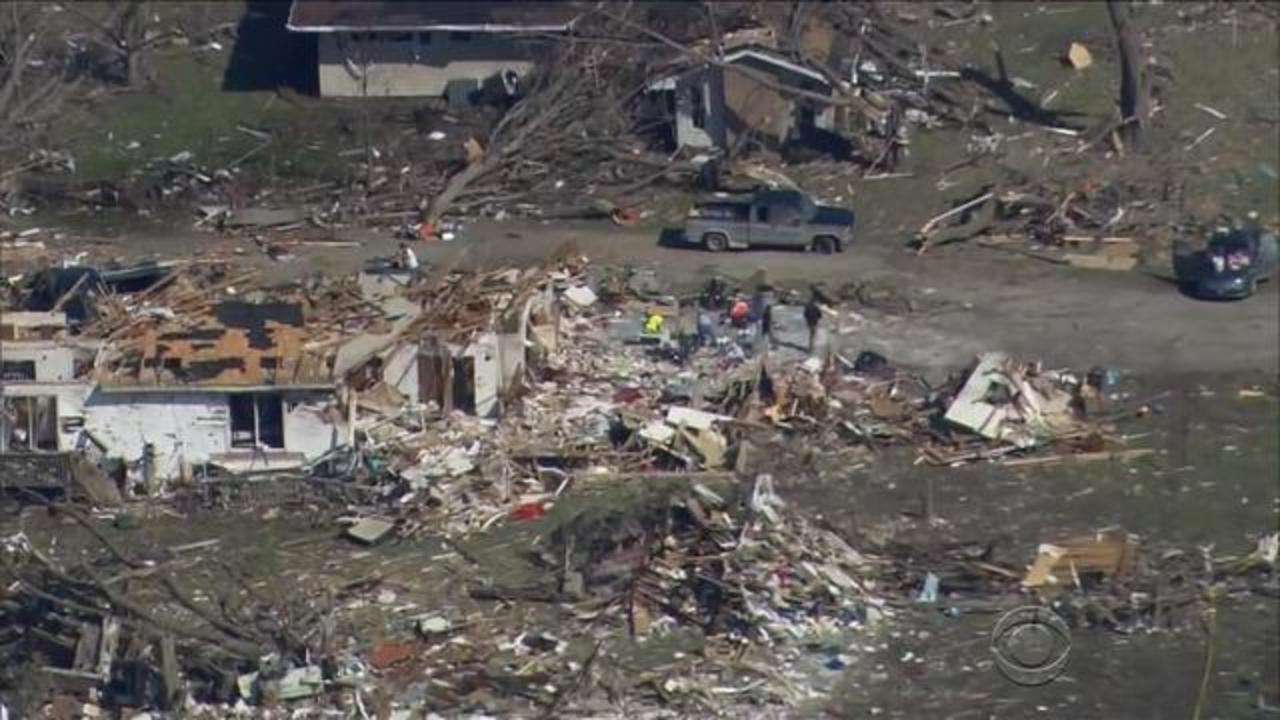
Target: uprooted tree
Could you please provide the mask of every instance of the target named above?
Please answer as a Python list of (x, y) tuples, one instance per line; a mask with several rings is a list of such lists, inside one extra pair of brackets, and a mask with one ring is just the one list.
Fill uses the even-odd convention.
[[(633, 111), (650, 77), (646, 60), (680, 58), (739, 74), (788, 97), (842, 105), (849, 101), (787, 86), (768, 74), (752, 68), (724, 63), (718, 48), (719, 34), (742, 20), (732, 14), (739, 9), (732, 2), (726, 8), (692, 3), (684, 12), (697, 11), (691, 22), (704, 22), (711, 44), (691, 45), (689, 27), (677, 28), (678, 33), (658, 22), (642, 3), (597, 9), (575, 27), (575, 35), (557, 42), (553, 55), (533, 74), (521, 98), (499, 119), (486, 139), (470, 140), (467, 161), (447, 176), (442, 188), (423, 203), (422, 222), (433, 225), (450, 209), (480, 195), (508, 202), (534, 200), (544, 189), (583, 190), (605, 205), (662, 178), (693, 176), (697, 167), (645, 151), (638, 137), (641, 121)], [(644, 53), (643, 47), (655, 51), (652, 58)]]
[(631, 104), (644, 89), (644, 64), (635, 61), (634, 48), (609, 43), (569, 42), (556, 46), (553, 57), (524, 82), (528, 84), (520, 99), (503, 114), (486, 138), (470, 140), (466, 162), (449, 175), (442, 188), (425, 203), (422, 215), (424, 223), (434, 224), (453, 206), (466, 196), (489, 195), (507, 202), (536, 198), (539, 192), (566, 187), (594, 191), (599, 198), (622, 194), (669, 174), (693, 170), (646, 153), (635, 137)]
[(1108, 15), (1114, 31), (1120, 60), (1121, 80), (1120, 85), (1121, 135), (1132, 147), (1140, 149), (1144, 141), (1144, 133), (1151, 107), (1151, 93), (1150, 76), (1141, 57), (1141, 45), (1138, 30), (1134, 21), (1134, 8), (1132, 3), (1122, 0), (1107, 0)]

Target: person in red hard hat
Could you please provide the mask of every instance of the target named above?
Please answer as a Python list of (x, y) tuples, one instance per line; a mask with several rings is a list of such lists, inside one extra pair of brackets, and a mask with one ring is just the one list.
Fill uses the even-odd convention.
[(750, 313), (750, 309), (748, 303), (744, 300), (740, 298), (735, 300), (729, 312), (729, 318), (733, 326), (737, 328), (745, 328), (748, 324)]

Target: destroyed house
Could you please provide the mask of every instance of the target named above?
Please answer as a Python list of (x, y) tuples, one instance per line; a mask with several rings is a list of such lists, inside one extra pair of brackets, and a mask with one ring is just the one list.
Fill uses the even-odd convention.
[(582, 10), (573, 2), (488, 2), (484, 0), (428, 2), (293, 0), (287, 25), (289, 31), (316, 36), (318, 85), (321, 96), (338, 97), (397, 96), (446, 96), (465, 103), (483, 87), (505, 94), (514, 94), (520, 78), (532, 69), (550, 33), (567, 33)]
[(833, 103), (825, 99), (832, 95), (832, 86), (823, 74), (764, 45), (747, 44), (726, 49), (719, 63), (688, 63), (683, 60), (664, 69), (647, 86), (649, 96), (659, 104), (671, 122), (671, 139), (676, 147), (700, 149), (728, 149), (746, 134), (772, 148), (795, 141), (807, 141), (818, 131), (830, 131), (834, 124), (835, 113)]
[(183, 476), (194, 465), (210, 463), (229, 469), (247, 471), (293, 467), (320, 456), (340, 443), (339, 415), (333, 406), (334, 388), (325, 358), (307, 348), (303, 309), (297, 304), (229, 301), (216, 304), (206, 316), (159, 322), (125, 342), (113, 343), (94, 378), (95, 387), (85, 404), (86, 428), (115, 456), (154, 464), (149, 470), (158, 479)]
[(333, 374), (359, 394), (359, 407), (389, 412), (406, 405), (432, 406), (445, 413), (458, 411), (487, 418), (501, 413), (504, 397), (518, 385), (533, 352), (554, 350), (558, 341), (559, 326), (553, 291), (548, 287), (516, 287), (523, 279), (517, 271), (489, 279), (504, 291), (491, 294), (480, 292), (473, 306), (431, 314), (401, 298), (382, 304), (392, 322), (386, 333), (365, 332), (350, 339), (337, 349)]
[(97, 311), (97, 300), (104, 295), (122, 296), (146, 290), (167, 278), (178, 264), (171, 262), (150, 262), (130, 267), (100, 270), (84, 266), (48, 268), (36, 274), (30, 281), (25, 309), (33, 311), (65, 311), (66, 318), (73, 325), (94, 319)]

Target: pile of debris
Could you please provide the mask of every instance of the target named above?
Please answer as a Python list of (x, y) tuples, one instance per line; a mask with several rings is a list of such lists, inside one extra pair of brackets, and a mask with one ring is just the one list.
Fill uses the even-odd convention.
[[(1, 625), (41, 629), (4, 635), (9, 648), (33, 652), (31, 643), (54, 643), (53, 675), (77, 678), (109, 704), (174, 708), (183, 692), (200, 704), (285, 702), (345, 693), (364, 703), (370, 687), (412, 674), (402, 706), (544, 711), (588, 698), (593, 666), (620, 668), (613, 641), (696, 630), (714, 661), (691, 662), (644, 679), (651, 701), (707, 710), (727, 702), (694, 686), (720, 687), (742, 669), (731, 659), (744, 648), (797, 648), (815, 637), (854, 631), (916, 595), (922, 579), (913, 563), (857, 551), (838, 536), (789, 513), (757, 466), (756, 444), (802, 437), (808, 446), (872, 456), (885, 448), (913, 449), (928, 462), (1043, 462), (1110, 455), (1109, 373), (1083, 378), (988, 353), (968, 371), (937, 387), (869, 352), (850, 362), (832, 346), (813, 356), (789, 343), (771, 348), (756, 326), (733, 327), (705, 297), (683, 304), (642, 279), (595, 272), (568, 247), (537, 267), (479, 272), (393, 269), (265, 292), (250, 275), (212, 264), (165, 267), (151, 275), (85, 276), (78, 290), (42, 293), (83, 299), (89, 308), (74, 337), (95, 344), (90, 354), (68, 362), (77, 399), (58, 408), (83, 415), (55, 425), (54, 448), (123, 461), (125, 499), (138, 489), (185, 512), (298, 508), (368, 550), (442, 541), (473, 566), (464, 605), (500, 599), (498, 610), (425, 616), (413, 637), (369, 646), (354, 635), (335, 645), (332, 622), (395, 592), (376, 577), (328, 597), (268, 599), (230, 573), (232, 597), (202, 596), (177, 580), (185, 556), (208, 546), (171, 548), (145, 560), (99, 536), (106, 551), (84, 566), (16, 537), (7, 545), (8, 601)], [(795, 704), (813, 693), (807, 669), (760, 670), (760, 677), (731, 702)], [(533, 554), (521, 579), (490, 571), (469, 544), (494, 532), (514, 533)], [(570, 603), (582, 625), (562, 638), (533, 630), (510, 642), (510, 627), (530, 627), (529, 604)], [(158, 389), (184, 399), (163, 406), (178, 421), (151, 425)], [(48, 351), (15, 327), (4, 352)], [(1015, 585), (1016, 568), (985, 572), (1002, 593)], [(652, 491), (619, 504), (608, 497), (629, 488)], [(95, 522), (60, 504), (56, 507), (89, 530)], [(794, 313), (779, 305), (774, 317), (779, 333)], [(140, 667), (141, 678), (120, 684), (124, 667)], [(954, 577), (935, 565), (944, 594)], [(614, 680), (634, 690), (637, 678)]]
[[(37, 549), (23, 533), (0, 539), (0, 566), (7, 580), (0, 608), (0, 631), (8, 665), (43, 677), (57, 695), (86, 697), (111, 706), (178, 710), (189, 697), (232, 699), (237, 693), (238, 676), (245, 670), (273, 667), (272, 675), (287, 683), (287, 669), (319, 651), (321, 638), (312, 631), (301, 637), (294, 632), (324, 614), (313, 602), (299, 598), (295, 607), (270, 607), (260, 595), (248, 597), (230, 591), (222, 598), (239, 597), (234, 607), (185, 588), (177, 572), (193, 553), (218, 542), (165, 549), (162, 557), (137, 557), (106, 537), (91, 519), (64, 505), (56, 511), (69, 515), (101, 541), (93, 562), (72, 564), (51, 549)], [(228, 566), (227, 587), (248, 587), (246, 581)]]
[(930, 219), (919, 231), (916, 244), (921, 253), (937, 245), (972, 239), (984, 247), (1014, 252), (1049, 262), (1091, 269), (1132, 270), (1138, 265), (1148, 240), (1169, 238), (1163, 228), (1171, 219), (1158, 212), (1159, 206), (1147, 200), (1122, 201), (1122, 197), (1141, 198), (1142, 194), (1131, 188), (1122, 193), (1114, 187), (1059, 192), (1047, 187), (1029, 186), (1016, 190), (987, 188), (975, 197), (957, 202), (954, 207)]
[[(525, 581), (515, 582), (464, 539), (451, 544), (468, 568), (467, 577), (421, 612), (406, 594), (410, 585), (380, 573), (333, 585), (327, 593), (269, 593), (226, 561), (210, 568), (218, 539), (152, 551), (144, 557), (108, 538), (96, 521), (65, 505), (52, 506), (98, 538), (88, 561), (72, 562), (73, 549), (36, 546), (23, 534), (0, 538), (0, 568), (7, 582), (0, 600), (0, 648), (8, 666), (48, 680), (59, 703), (164, 710), (194, 717), (224, 717), (282, 705), (316, 711), (324, 707), (379, 708), (393, 718), (416, 712), (555, 713), (573, 708), (600, 716), (641, 716), (653, 712), (745, 713), (796, 707), (828, 691), (841, 670), (873, 647), (868, 633), (912, 606), (954, 614), (999, 612), (1032, 602), (1050, 603), (1071, 627), (1098, 626), (1122, 633), (1193, 626), (1216, 594), (1275, 593), (1276, 535), (1263, 536), (1252, 551), (1228, 557), (1186, 552), (1177, 548), (1140, 547), (1138, 539), (1116, 528), (1042, 544), (1025, 571), (978, 548), (916, 549), (895, 544), (864, 551), (791, 511), (776, 495), (769, 475), (751, 481), (637, 477), (620, 496), (618, 482), (584, 485), (545, 517), (510, 517), (506, 543), (528, 549), (507, 554), (501, 564), (525, 563)], [(686, 648), (658, 667), (639, 665), (633, 652), (657, 642)], [(217, 592), (190, 589), (191, 571), (199, 570), (221, 584)], [(373, 523), (364, 522), (350, 534), (375, 542)], [(413, 544), (414, 565), (426, 562)]]
[[(891, 446), (913, 447), (927, 462), (944, 465), (1001, 458), (1010, 463), (1129, 457), (1112, 425), (1127, 414), (1112, 405), (1114, 373), (1100, 371), (1085, 377), (989, 353), (967, 372), (935, 386), (869, 351), (850, 363), (835, 346), (811, 356), (795, 342), (770, 349), (755, 325), (735, 328), (720, 309), (665, 296), (638, 276), (625, 283), (592, 269), (568, 247), (535, 268), (474, 272), (440, 269), (423, 274), (396, 268), (266, 290), (253, 273), (222, 263), (157, 264), (111, 271), (76, 268), (49, 271), (32, 279), (23, 302), (34, 323), (71, 322), (59, 335), (69, 357), (53, 376), (31, 370), (28, 379), (69, 383), (58, 417), (67, 430), (43, 440), (59, 451), (96, 445), (106, 457), (121, 456), (139, 478), (146, 455), (137, 434), (149, 435), (144, 408), (156, 406), (155, 390), (192, 392), (188, 418), (195, 426), (153, 442), (157, 479), (187, 479), (204, 467), (297, 470), (336, 456), (375, 458), (414, 491), (432, 488), (438, 506), (458, 508), (438, 479), (482, 475), (535, 481), (587, 471), (612, 473), (718, 471), (744, 468), (741, 449), (753, 432), (803, 436), (828, 447), (852, 446), (869, 455)], [(5, 354), (42, 363), (43, 346), (12, 343)], [(779, 304), (776, 323), (798, 323), (799, 314)], [(513, 491), (506, 480), (500, 484), (505, 503)]]

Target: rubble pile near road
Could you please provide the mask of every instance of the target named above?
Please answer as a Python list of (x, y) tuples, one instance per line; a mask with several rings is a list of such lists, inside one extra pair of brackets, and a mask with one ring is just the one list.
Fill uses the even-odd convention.
[[(1113, 393), (1096, 380), (988, 353), (966, 372), (934, 385), (871, 351), (851, 360), (830, 346), (810, 356), (795, 341), (763, 342), (755, 327), (735, 328), (716, 310), (662, 295), (638, 274), (628, 282), (592, 270), (568, 247), (537, 267), (475, 273), (440, 268), (417, 275), (394, 268), (339, 280), (314, 279), (267, 292), (253, 274), (215, 263), (77, 273), (33, 282), (25, 300), (31, 312), (6, 314), (9, 323), (72, 324), (57, 335), (69, 356), (56, 381), (72, 384), (59, 417), (68, 430), (47, 439), (57, 451), (83, 447), (85, 433), (106, 457), (123, 455), (138, 480), (141, 444), (116, 432), (120, 419), (107, 406), (155, 407), (145, 389), (203, 393), (196, 425), (229, 426), (245, 440), (179, 434), (158, 452), (174, 456), (156, 475), (170, 479), (208, 465), (230, 470), (314, 469), (322, 457), (372, 457), (411, 489), (443, 492), (436, 479), (472, 475), (561, 480), (581, 474), (741, 469), (740, 447), (754, 433), (772, 433), (869, 455), (891, 447), (913, 448), (926, 462), (947, 465), (978, 460), (1021, 462), (1133, 457), (1113, 427), (1128, 411), (1109, 407)], [(306, 436), (284, 433), (281, 413), (312, 429)], [(265, 394), (269, 406), (254, 408), (234, 398)], [(699, 317), (711, 321), (713, 337), (698, 333)], [(283, 458), (246, 454), (255, 444)], [(644, 327), (652, 316), (666, 319), (654, 333)], [(110, 391), (117, 400), (93, 400)], [(514, 492), (504, 479), (504, 498)]]

